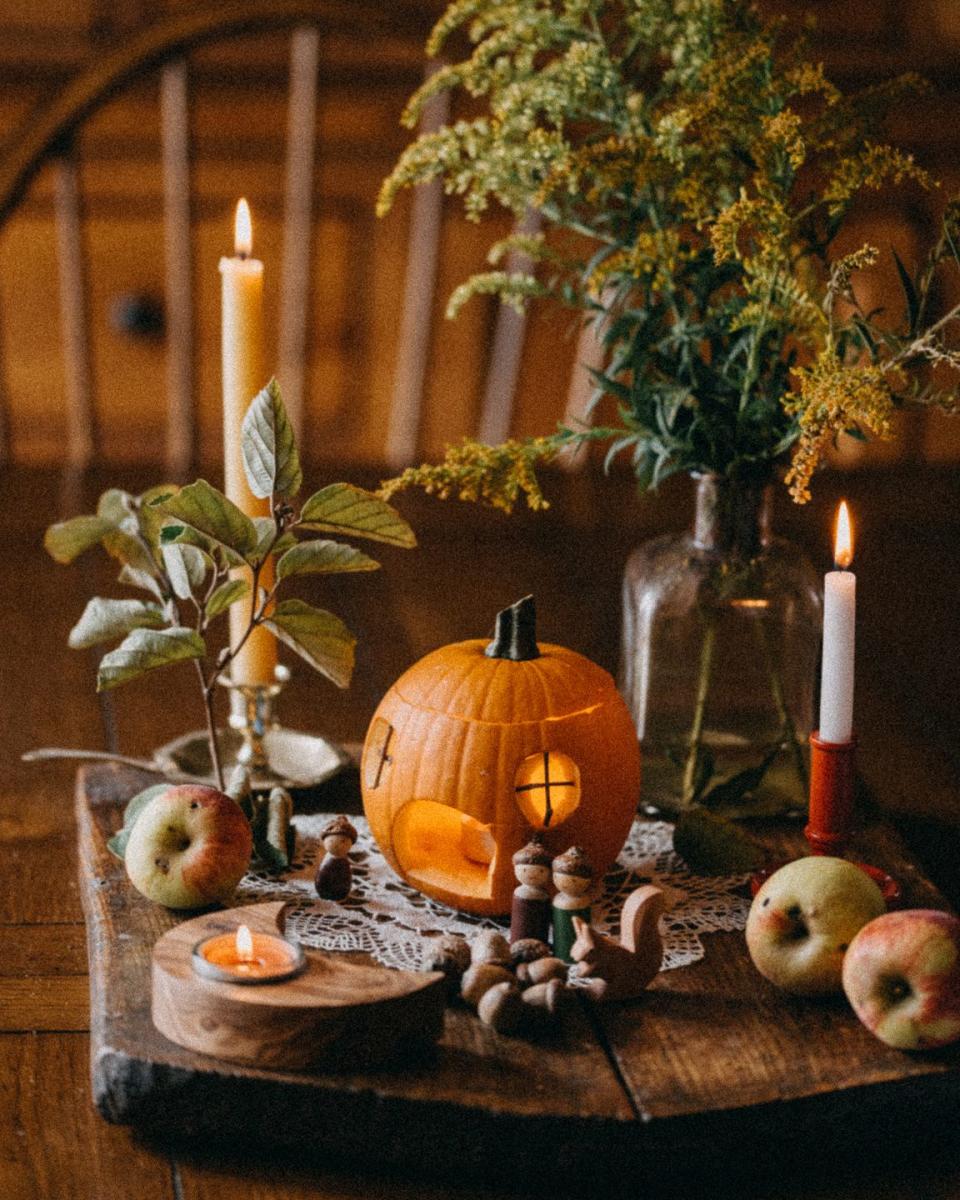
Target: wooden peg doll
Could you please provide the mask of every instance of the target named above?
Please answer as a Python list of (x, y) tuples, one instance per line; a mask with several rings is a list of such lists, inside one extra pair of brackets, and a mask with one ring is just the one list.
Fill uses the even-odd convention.
[(356, 830), (346, 816), (340, 815), (328, 822), (321, 832), (321, 839), (326, 852), (316, 872), (315, 887), (320, 898), (334, 900), (343, 900), (349, 895), (352, 882), (352, 869), (347, 856), (358, 835)]
[(593, 866), (582, 847), (573, 846), (553, 860), (552, 867), (553, 882), (557, 890), (553, 903), (553, 946), (556, 957), (566, 962), (571, 962), (570, 952), (576, 939), (576, 932), (573, 922), (575, 916), (590, 924), (593, 876)]
[(511, 911), (510, 942), (533, 938), (544, 942), (548, 940), (551, 915), (551, 903), (548, 889), (552, 860), (550, 855), (539, 838), (535, 837), (513, 855), (514, 872), (518, 884), (513, 893)]
[(604, 935), (576, 916), (573, 921), (577, 937), (570, 953), (576, 965), (572, 971), (588, 981), (588, 988), (596, 1000), (624, 1000), (640, 995), (660, 971), (663, 954), (663, 942), (658, 923), (665, 907), (665, 896), (662, 890), (652, 885), (647, 885), (634, 890), (625, 901), (621, 913), (619, 943)]

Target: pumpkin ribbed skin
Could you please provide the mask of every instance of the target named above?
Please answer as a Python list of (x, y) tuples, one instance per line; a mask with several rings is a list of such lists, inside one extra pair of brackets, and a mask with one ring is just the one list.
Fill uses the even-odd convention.
[[(564, 823), (541, 831), (544, 843), (556, 855), (574, 843), (585, 848), (599, 875), (616, 859), (629, 831), (639, 796), (640, 759), (635, 727), (610, 675), (581, 655), (562, 647), (541, 643), (539, 657), (522, 661), (484, 657), (484, 640), (470, 640), (436, 650), (409, 669), (387, 693), (376, 712), (364, 748), (361, 771), (365, 812), (378, 845), (395, 870), (425, 893), (455, 907), (478, 914), (497, 915), (509, 912), (515, 881), (511, 857), (528, 839), (531, 831), (518, 806), (515, 790), (516, 769), (527, 757), (546, 751), (560, 752), (572, 759), (580, 771), (581, 803)], [(498, 850), (488, 872), (465, 863), (462, 883), (455, 871), (407, 870), (412, 855), (410, 836), (431, 840), (430, 821), (421, 822), (421, 833), (408, 836), (409, 803), (429, 800), (489, 826)], [(434, 810), (437, 828), (448, 823), (447, 815)], [(382, 744), (390, 726), (385, 756)]]

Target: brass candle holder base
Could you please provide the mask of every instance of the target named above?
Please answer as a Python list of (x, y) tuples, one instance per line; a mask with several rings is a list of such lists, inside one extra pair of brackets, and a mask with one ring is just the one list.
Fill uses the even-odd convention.
[[(342, 747), (322, 737), (282, 727), (276, 715), (276, 700), (291, 676), (287, 667), (277, 665), (274, 683), (261, 686), (238, 685), (224, 677), (218, 681), (231, 692), (231, 710), (228, 729), (218, 731), (223, 770), (226, 777), (234, 766), (242, 765), (250, 771), (252, 788), (259, 791), (281, 786), (293, 791), (309, 790), (331, 778), (350, 764), (351, 758)], [(156, 749), (153, 757), (160, 769), (169, 774), (191, 776), (213, 782), (214, 776), (206, 731), (196, 729)]]

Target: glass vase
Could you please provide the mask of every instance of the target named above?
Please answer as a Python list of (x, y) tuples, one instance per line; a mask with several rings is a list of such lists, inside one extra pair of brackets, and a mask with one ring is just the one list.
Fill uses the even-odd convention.
[(777, 815), (803, 811), (807, 803), (808, 736), (812, 726), (814, 685), (821, 633), (820, 585), (811, 565), (797, 545), (770, 533), (771, 490), (766, 479), (731, 479), (705, 475), (697, 478), (695, 521), (690, 533), (658, 537), (632, 552), (624, 575), (620, 688), (635, 718), (643, 756), (642, 809), (671, 816), (697, 802), (729, 817)]

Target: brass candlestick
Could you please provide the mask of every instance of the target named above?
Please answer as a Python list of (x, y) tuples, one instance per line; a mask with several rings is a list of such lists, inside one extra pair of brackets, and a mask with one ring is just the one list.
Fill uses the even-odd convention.
[[(276, 712), (276, 700), (290, 679), (290, 669), (278, 664), (273, 683), (258, 686), (238, 685), (224, 676), (219, 679), (220, 684), (229, 689), (231, 709), (227, 729), (218, 730), (223, 772), (226, 777), (234, 765), (242, 765), (250, 771), (252, 788), (259, 791), (281, 786), (291, 790), (309, 790), (335, 775), (350, 763), (350, 757), (342, 747), (326, 739), (282, 726)], [(164, 773), (191, 776), (213, 782), (213, 771), (206, 731), (196, 730), (157, 748), (153, 758)]]

